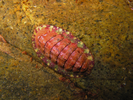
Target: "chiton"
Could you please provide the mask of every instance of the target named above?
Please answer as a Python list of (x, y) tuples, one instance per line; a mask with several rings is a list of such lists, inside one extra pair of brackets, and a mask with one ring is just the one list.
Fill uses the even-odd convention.
[(55, 26), (47, 25), (41, 25), (43, 26), (38, 26), (34, 31), (34, 33), (32, 37), (32, 44), (35, 51), (38, 57), (42, 59), (44, 63), (57, 72), (66, 76), (73, 77), (79, 77), (84, 76), (90, 74), (91, 71), (94, 66), (94, 60), (92, 55), (90, 51), (86, 46), (84, 43), (74, 36), (69, 32), (61, 28)]

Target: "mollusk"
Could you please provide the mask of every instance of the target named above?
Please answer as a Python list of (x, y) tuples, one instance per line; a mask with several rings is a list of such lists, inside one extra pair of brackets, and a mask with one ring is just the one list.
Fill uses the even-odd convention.
[(34, 34), (32, 36), (32, 44), (35, 51), (38, 57), (42, 59), (45, 64), (46, 64), (55, 71), (66, 76), (73, 77), (79, 77), (84, 76), (90, 74), (91, 71), (94, 66), (94, 60), (92, 55), (90, 52), (90, 51), (83, 42), (78, 39), (69, 32), (58, 27), (49, 25), (41, 25), (43, 26), (39, 26), (34, 30)]

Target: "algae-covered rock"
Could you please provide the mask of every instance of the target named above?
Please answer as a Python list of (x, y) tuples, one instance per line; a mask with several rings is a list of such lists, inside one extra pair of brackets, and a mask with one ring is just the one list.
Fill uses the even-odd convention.
[[(127, 2), (123, 0), (85, 0), (0, 0), (0, 35), (4, 37), (4, 38), (7, 43), (0, 43), (0, 94), (1, 98), (6, 99), (43, 99), (48, 100), (61, 99), (73, 99), (79, 95), (79, 100), (84, 96), (84, 99), (93, 98), (87, 91), (91, 91), (92, 93), (97, 94), (97, 99), (122, 99), (124, 98), (129, 99), (133, 97), (132, 93), (133, 89), (132, 87), (133, 79), (132, 75), (133, 71), (133, 27), (133, 14)], [(58, 78), (61, 76), (52, 70), (47, 67), (44, 67), (41, 60), (37, 57), (33, 49), (31, 41), (31, 37), (36, 26), (46, 24), (57, 26), (69, 31), (75, 36), (84, 42), (90, 50), (94, 56), (95, 64), (94, 68), (89, 76), (81, 78), (70, 78), (70, 80), (76, 87), (72, 89), (68, 84), (64, 82), (60, 82)], [(77, 96), (74, 92), (80, 91), (82, 90)], [(26, 51), (27, 55), (23, 54), (22, 51)]]

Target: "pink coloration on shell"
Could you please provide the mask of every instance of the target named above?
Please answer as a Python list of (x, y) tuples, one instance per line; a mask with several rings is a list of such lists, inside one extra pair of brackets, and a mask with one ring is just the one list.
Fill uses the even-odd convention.
[(79, 77), (84, 76), (90, 74), (91, 71), (94, 66), (94, 60), (92, 55), (89, 50), (82, 41), (81, 41), (75, 37), (69, 32), (58, 27), (47, 25), (41, 25), (43, 26), (38, 26), (34, 31), (34, 33), (32, 37), (32, 41), (33, 47), (38, 57), (40, 57), (43, 61), (45, 63), (51, 68), (61, 74), (72, 77)]

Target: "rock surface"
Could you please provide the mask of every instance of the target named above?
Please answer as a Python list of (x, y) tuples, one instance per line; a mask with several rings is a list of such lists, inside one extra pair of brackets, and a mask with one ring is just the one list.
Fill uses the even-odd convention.
[[(105, 100), (110, 99), (116, 100), (121, 99), (129, 99), (133, 98), (133, 60), (133, 13), (126, 1), (122, 0), (75, 0), (11, 0), (0, 0), (0, 35), (3, 36), (7, 43), (0, 42), (0, 98), (5, 99), (22, 99), (55, 100), (60, 100), (89, 99), (95, 99), (92, 95), (89, 98), (89, 94), (84, 94), (88, 91), (98, 94), (96, 99)], [(69, 83), (59, 81), (59, 77), (62, 77), (46, 66), (42, 64), (41, 60), (37, 57), (32, 47), (31, 41), (31, 37), (36, 26), (45, 24), (48, 24), (57, 26), (67, 30), (71, 32), (75, 36), (83, 41), (91, 51), (94, 56), (95, 60), (95, 66), (90, 75), (86, 77), (73, 79), (73, 78), (69, 79), (77, 86), (73, 88)], [(23, 54), (23, 50), (27, 52), (27, 55)], [(79, 91), (86, 92), (81, 94)], [(34, 59), (31, 62), (31, 56)]]

